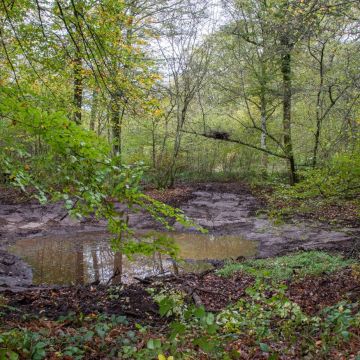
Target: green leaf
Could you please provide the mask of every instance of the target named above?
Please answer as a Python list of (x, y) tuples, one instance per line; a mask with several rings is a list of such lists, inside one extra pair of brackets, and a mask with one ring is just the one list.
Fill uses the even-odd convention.
[(89, 341), (93, 338), (94, 334), (94, 332), (92, 331), (87, 331), (85, 335), (84, 336), (84, 340), (88, 342)]
[(171, 330), (171, 332), (170, 339), (174, 340), (175, 339), (177, 335), (181, 335), (184, 334), (186, 330), (186, 326), (183, 324), (179, 322), (174, 322), (170, 324)]
[(169, 298), (163, 298), (159, 303), (159, 312), (161, 316), (165, 316), (166, 315), (173, 309), (174, 305), (173, 300)]
[(4, 349), (0, 349), (0, 360), (17, 360), (19, 359), (19, 355), (16, 353), (10, 350)]
[(213, 350), (215, 346), (214, 342), (207, 338), (208, 337), (203, 336), (194, 340), (194, 345), (198, 345), (202, 350), (208, 353), (213, 351)]
[(209, 325), (207, 328), (207, 333), (210, 335), (215, 335), (218, 329), (218, 325), (216, 324), (211, 324), (213, 325)]
[(206, 313), (205, 308), (203, 306), (196, 308), (196, 310), (194, 312), (194, 316), (199, 319), (203, 319), (201, 318), (205, 317)]
[(206, 322), (209, 326), (210, 325), (214, 324), (215, 318), (214, 314), (212, 313), (208, 313), (206, 318)]
[(267, 344), (263, 343), (260, 343), (259, 346), (261, 351), (266, 352), (270, 352), (270, 348)]
[(150, 339), (147, 344), (147, 348), (151, 350), (160, 349), (161, 347), (161, 341), (158, 339)]

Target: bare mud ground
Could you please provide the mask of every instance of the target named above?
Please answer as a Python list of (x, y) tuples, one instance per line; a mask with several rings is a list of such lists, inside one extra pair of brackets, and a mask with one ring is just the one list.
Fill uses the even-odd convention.
[[(297, 250), (318, 249), (353, 251), (360, 239), (360, 229), (353, 227), (333, 228), (327, 224), (309, 220), (303, 221), (294, 221), (284, 224), (276, 225), (264, 215), (257, 216), (258, 211), (263, 207), (261, 201), (254, 196), (246, 185), (237, 183), (210, 183), (181, 186), (169, 191), (160, 191), (152, 190), (148, 191), (149, 195), (167, 203), (180, 207), (186, 215), (215, 235), (236, 235), (248, 240), (255, 240), (259, 243), (257, 256), (262, 257), (274, 256)], [(44, 206), (34, 203), (18, 203), (12, 199), (8, 202), (5, 197), (0, 197), (0, 249), (5, 250), (8, 245), (21, 238), (89, 232), (103, 231), (107, 228), (105, 221), (93, 219), (75, 220), (65, 216), (65, 212), (61, 204), (52, 204)], [(0, 254), (0, 288), (26, 287), (31, 281), (31, 273), (24, 262), (2, 250)], [(152, 219), (149, 215), (142, 212), (131, 212), (129, 216), (131, 226), (139, 230), (162, 229)], [(174, 224), (175, 229), (180, 232), (187, 231), (179, 224)]]

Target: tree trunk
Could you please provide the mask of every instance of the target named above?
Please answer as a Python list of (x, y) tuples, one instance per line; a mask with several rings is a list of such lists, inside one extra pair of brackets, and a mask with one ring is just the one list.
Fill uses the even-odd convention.
[(312, 167), (315, 168), (317, 164), (317, 157), (319, 144), (320, 138), (321, 125), (321, 121), (317, 118), (317, 124), (315, 135), (314, 135), (315, 137), (314, 142), (315, 140), (313, 152)]
[(76, 261), (75, 266), (75, 281), (77, 285), (82, 285), (85, 283), (84, 264), (84, 252), (83, 245), (84, 244), (80, 243), (76, 245), (76, 249), (75, 250), (76, 254), (75, 261)]
[[(261, 130), (262, 128), (261, 137), (261, 148), (266, 150), (267, 146), (267, 135), (266, 137), (267, 131), (267, 122), (266, 105), (265, 92), (264, 94), (265, 89), (263, 88), (262, 87), (261, 96), (261, 100), (260, 98), (261, 103), (260, 108), (261, 106)], [(267, 172), (268, 160), (268, 154), (264, 152), (263, 152), (261, 156), (262, 171), (265, 176), (266, 176)]]
[(156, 125), (154, 120), (153, 119), (152, 128), (152, 164), (154, 171), (156, 168), (156, 134)]
[(322, 95), (324, 83), (324, 58), (325, 44), (324, 44), (321, 50), (319, 62), (319, 71), (320, 79), (319, 88), (317, 96), (316, 111), (316, 124), (315, 141), (313, 151), (312, 167), (315, 168), (317, 164), (317, 160), (319, 144), (323, 116), (322, 111)]
[(115, 99), (111, 105), (111, 120), (113, 147), (113, 154), (116, 156), (121, 156), (122, 144), (121, 145), (122, 135), (122, 130), (120, 118), (120, 108), (116, 100)]
[(291, 126), (292, 94), (291, 67), (291, 46), (289, 42), (288, 36), (284, 35), (281, 40), (282, 50), (281, 68), (283, 79), (283, 133), (284, 131), (283, 137), (285, 153), (287, 157), (288, 161), (289, 173), (289, 181), (292, 186), (297, 182), (296, 175), (295, 161), (294, 157), (291, 134)]
[(99, 282), (100, 280), (99, 262), (98, 261), (97, 251), (98, 250), (94, 249), (90, 251), (92, 252), (91, 253), (93, 262), (94, 274), (94, 278), (95, 282)]
[(174, 146), (173, 151), (173, 155), (170, 167), (169, 168), (168, 185), (171, 189), (172, 188), (175, 182), (176, 170), (176, 165), (178, 156), (180, 151), (181, 145), (182, 136), (182, 132), (186, 119), (187, 112), (188, 108), (188, 103), (186, 102), (182, 105), (181, 112), (179, 108), (178, 107), (177, 116), (177, 126), (176, 130)]
[(73, 98), (74, 108), (73, 119), (77, 124), (81, 124), (82, 120), (82, 111), (83, 89), (82, 66), (82, 60), (81, 55), (78, 51), (73, 62), (74, 63), (74, 67), (73, 71), (74, 75), (73, 86), (74, 86), (73, 91)]
[(98, 89), (94, 88), (92, 96), (92, 101), (90, 118), (90, 122), (89, 126), (90, 130), (95, 131), (95, 127), (96, 119), (98, 108)]
[(122, 279), (123, 265), (123, 254), (120, 252), (115, 252), (114, 257), (113, 277), (112, 282), (113, 285), (117, 284), (121, 284)]

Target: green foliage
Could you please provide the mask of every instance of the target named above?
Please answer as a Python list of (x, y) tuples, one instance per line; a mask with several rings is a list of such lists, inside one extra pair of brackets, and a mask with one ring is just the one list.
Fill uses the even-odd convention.
[[(194, 346), (198, 346), (202, 351), (209, 354), (209, 356), (217, 356), (223, 353), (223, 347), (218, 332), (219, 327), (216, 323), (214, 314), (205, 310), (204, 307), (197, 307), (185, 302), (185, 294), (176, 291), (170, 292), (164, 290), (156, 293), (154, 289), (148, 289), (159, 306), (159, 311), (162, 316), (170, 317), (174, 319), (170, 324), (168, 339), (164, 342), (159, 342), (157, 347), (159, 351), (173, 355), (177, 359), (187, 359), (191, 353), (191, 349), (186, 348), (190, 343)], [(179, 351), (180, 347), (184, 350)]]
[[(0, 114), (6, 114), (6, 120), (1, 129), (3, 150), (0, 154), (0, 165), (12, 185), (19, 187), (25, 192), (32, 188), (37, 199), (42, 202), (61, 200), (71, 215), (79, 217), (93, 215), (107, 220), (109, 231), (114, 235), (112, 243), (115, 250), (121, 251), (130, 257), (135, 253), (149, 255), (155, 252), (168, 253), (175, 258), (177, 250), (173, 240), (165, 236), (158, 236), (142, 241), (133, 241), (133, 231), (128, 227), (127, 210), (135, 211), (144, 210), (169, 229), (173, 229), (167, 221), (171, 218), (185, 226), (197, 226), (184, 216), (183, 212), (157, 201), (142, 193), (140, 184), (142, 179), (143, 169), (141, 164), (130, 165), (119, 165), (119, 158), (110, 156), (110, 147), (102, 138), (69, 120), (62, 111), (43, 110), (38, 103), (41, 99), (32, 94), (33, 102), (28, 100), (24, 101), (10, 89), (2, 88), (0, 95)], [(35, 142), (47, 150), (36, 152), (30, 150)], [(116, 208), (114, 202), (123, 204), (123, 209)]]
[[(74, 359), (82, 359), (89, 349), (89, 343), (95, 341), (99, 346), (101, 351), (107, 347), (105, 337), (109, 335), (112, 330), (127, 326), (128, 322), (125, 316), (105, 316), (101, 315), (97, 316), (89, 316), (71, 314), (60, 319), (58, 324), (54, 323), (54, 326), (65, 323), (69, 326), (72, 324), (78, 326), (75, 332), (67, 332), (66, 329), (57, 331), (56, 337), (49, 329), (43, 329), (37, 332), (31, 331), (25, 328), (16, 329), (0, 333), (0, 356), (5, 353), (10, 354), (8, 359), (14, 359), (23, 358), (37, 360), (44, 359), (50, 353), (54, 353), (58, 358), (69, 356)], [(126, 345), (138, 341), (134, 332), (125, 331), (123, 337), (116, 339), (121, 344)], [(116, 353), (116, 349), (109, 350), (114, 356)]]
[(327, 350), (327, 345), (330, 341), (333, 345), (344, 340), (348, 341), (351, 337), (351, 334), (349, 330), (351, 327), (358, 328), (360, 325), (360, 313), (356, 304), (350, 304), (344, 301), (330, 307), (325, 308), (321, 313), (321, 315), (324, 319), (324, 322), (322, 326), (322, 330), (321, 337), (323, 340), (323, 347)]
[[(303, 330), (304, 325), (310, 322), (310, 318), (303, 314), (299, 306), (286, 298), (285, 294), (286, 286), (281, 286), (273, 287), (264, 283), (259, 279), (254, 285), (246, 290), (246, 293), (251, 299), (241, 299), (237, 304), (222, 312), (218, 315), (217, 320), (219, 324), (223, 325), (225, 332), (250, 335), (258, 341), (271, 340), (279, 341), (293, 337), (292, 342), (296, 341), (296, 333), (299, 329)], [(281, 326), (274, 326), (277, 322), (281, 323)]]
[(311, 198), (332, 199), (330, 198), (351, 199), (359, 195), (360, 189), (360, 152), (358, 148), (351, 153), (342, 153), (336, 154), (328, 164), (324, 167), (305, 171), (299, 173), (301, 180), (298, 184), (290, 188), (280, 188), (273, 196), (286, 200), (293, 199), (299, 199), (301, 200)]
[(175, 316), (179, 317), (183, 315), (184, 311), (188, 308), (184, 300), (185, 295), (181, 292), (173, 291), (162, 290), (159, 292), (155, 292), (155, 289), (147, 288), (148, 292), (153, 295), (152, 296), (154, 300), (159, 306), (159, 312), (161, 316)]
[(333, 272), (351, 264), (355, 261), (345, 259), (339, 255), (332, 255), (325, 252), (317, 251), (307, 251), (274, 258), (262, 259), (252, 259), (246, 260), (240, 263), (229, 263), (217, 272), (224, 276), (231, 276), (234, 272), (243, 271), (252, 275), (258, 278), (270, 278), (276, 281), (279, 281), (295, 277), (300, 278), (307, 276), (314, 276), (319, 275), (324, 272)]
[[(236, 304), (221, 312), (217, 317), (217, 322), (222, 328), (226, 334), (232, 334), (254, 338), (259, 345), (260, 350), (271, 353), (276, 356), (287, 352), (291, 353), (291, 346), (301, 341), (302, 352), (309, 354), (316, 353), (320, 355), (326, 355), (332, 347), (338, 345), (354, 336), (351, 331), (359, 326), (360, 312), (354, 312), (356, 305), (343, 302), (331, 307), (326, 308), (317, 316), (310, 316), (303, 313), (300, 307), (285, 296), (286, 286), (280, 285), (273, 287), (265, 283), (261, 280), (257, 280), (255, 284), (246, 290), (247, 299), (242, 299)], [(278, 344), (287, 343), (287, 349), (281, 349), (279, 354), (276, 349), (272, 349), (267, 343)], [(316, 347), (316, 343), (321, 344), (321, 352)]]
[(0, 355), (4, 355), (5, 360), (7, 355), (9, 359), (17, 359), (21, 357), (30, 359), (35, 360), (40, 360), (46, 357), (46, 353), (45, 349), (49, 344), (47, 340), (42, 338), (42, 337), (39, 333), (35, 333), (25, 329), (21, 330), (14, 329), (7, 332), (0, 333)]
[(185, 294), (176, 291), (168, 292), (164, 290), (159, 292), (155, 289), (148, 289), (158, 304), (162, 315), (172, 322), (157, 324), (153, 327), (127, 321), (126, 316), (91, 314), (87, 315), (71, 313), (55, 322), (47, 321), (45, 326), (36, 331), (21, 327), (0, 333), (0, 359), (40, 359), (56, 357), (60, 358), (68, 356), (74, 359), (82, 359), (92, 356), (144, 360), (155, 359), (164, 360), (205, 358), (230, 360), (239, 358), (239, 352), (231, 350), (239, 341), (254, 352), (260, 351), (273, 360), (285, 355), (314, 358), (328, 358), (333, 350), (339, 348), (355, 337), (354, 330), (360, 326), (360, 313), (357, 305), (342, 301), (321, 311), (314, 315), (305, 314), (300, 307), (286, 296), (287, 287), (276, 282), (272, 284), (266, 279), (258, 278), (253, 285), (246, 289), (246, 296), (217, 314), (208, 312), (202, 307), (196, 307), (188, 302)]

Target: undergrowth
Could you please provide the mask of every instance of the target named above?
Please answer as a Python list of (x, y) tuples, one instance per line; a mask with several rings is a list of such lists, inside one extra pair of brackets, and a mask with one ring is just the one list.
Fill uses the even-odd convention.
[(347, 223), (358, 223), (360, 219), (360, 154), (358, 148), (351, 153), (337, 154), (331, 159), (327, 165), (317, 168), (298, 171), (298, 182), (293, 186), (286, 185), (282, 183), (273, 184), (271, 187), (274, 191), (267, 197), (269, 207), (268, 212), (270, 217), (277, 219), (280, 218), (291, 217), (294, 215), (303, 215), (332, 223), (342, 222)]
[[(327, 272), (334, 272), (354, 262), (337, 255), (332, 255), (316, 251), (311, 251), (270, 259), (248, 260), (238, 264), (229, 264), (219, 271), (222, 275), (229, 275), (239, 270), (255, 275), (255, 282), (245, 290), (244, 296), (217, 313), (207, 312), (203, 306), (198, 307), (190, 302), (188, 294), (178, 290), (154, 287), (147, 290), (159, 307), (160, 318), (156, 317), (150, 322), (140, 323), (121, 315), (113, 315), (72, 313), (55, 321), (42, 318), (28, 320), (24, 319), (16, 323), (0, 324), (0, 360), (35, 359), (99, 359), (110, 358), (144, 360), (176, 360), (221, 359), (225, 360), (240, 359), (340, 359), (359, 359), (359, 354), (355, 352), (359, 342), (360, 313), (358, 303), (342, 300), (310, 315), (303, 310), (301, 306), (287, 297), (287, 287), (282, 280), (311, 275), (315, 276)], [(6, 299), (4, 298), (1, 305), (6, 310)], [(353, 264), (354, 270), (359, 265)]]
[(251, 259), (238, 263), (227, 263), (222, 269), (218, 270), (219, 275), (229, 276), (238, 271), (242, 271), (260, 278), (270, 278), (276, 281), (286, 280), (295, 277), (301, 278), (310, 275), (314, 276), (322, 274), (324, 272), (333, 272), (354, 263), (354, 260), (345, 259), (339, 255), (331, 255), (325, 252), (317, 251), (307, 251), (274, 258), (262, 259)]

